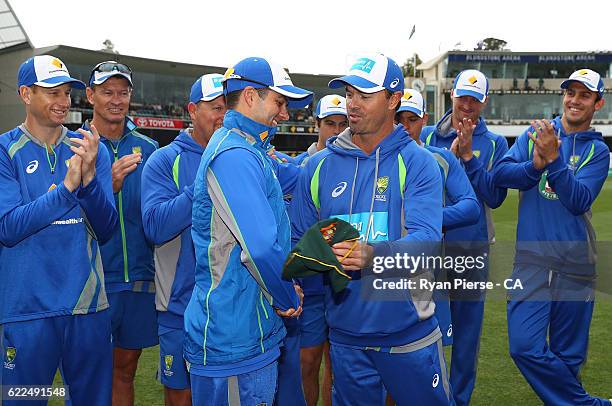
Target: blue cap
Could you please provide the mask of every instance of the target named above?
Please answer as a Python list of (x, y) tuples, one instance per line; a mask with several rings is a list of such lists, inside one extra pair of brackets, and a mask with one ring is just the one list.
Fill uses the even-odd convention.
[(38, 86), (48, 88), (59, 86), (69, 82), (73, 88), (84, 89), (86, 85), (81, 81), (71, 77), (64, 63), (58, 58), (48, 55), (41, 55), (32, 57), (23, 62), (20, 67), (18, 73), (18, 80), (17, 87), (37, 85)]
[(351, 64), (347, 75), (331, 80), (328, 86), (331, 88), (338, 88), (347, 85), (349, 85), (364, 93), (375, 93), (386, 89), (393, 93), (396, 92), (402, 92), (404, 88), (404, 79), (402, 71), (398, 64), (390, 58), (378, 53), (377, 55), (361, 57), (354, 59)]
[(223, 77), (224, 87), (224, 92), (226, 95), (231, 92), (243, 89), (248, 86), (255, 88), (268, 88), (288, 98), (288, 107), (293, 108), (303, 108), (312, 102), (313, 97), (313, 93), (304, 89), (294, 86), (288, 74), (282, 67), (263, 58), (255, 57), (250, 57), (242, 60), (232, 67), (228, 68)]
[(222, 84), (223, 75), (216, 73), (211, 74), (206, 74), (197, 79), (193, 86), (192, 84), (189, 101), (197, 104), (200, 101), (211, 101), (223, 95), (223, 82)]

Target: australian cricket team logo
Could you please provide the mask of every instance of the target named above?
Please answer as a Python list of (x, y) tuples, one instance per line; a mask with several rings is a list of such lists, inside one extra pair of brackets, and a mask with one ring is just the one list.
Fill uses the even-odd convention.
[(164, 358), (165, 369), (164, 374), (167, 376), (172, 376), (173, 374), (172, 370), (173, 359), (173, 355), (165, 355)]
[(377, 191), (378, 194), (384, 194), (387, 189), (389, 181), (389, 177), (387, 176), (383, 176), (385, 177), (380, 177), (378, 178), (376, 183)]
[(139, 146), (136, 146), (132, 147), (132, 153), (134, 154), (138, 153), (142, 153), (142, 148)]
[(473, 155), (477, 158), (481, 157), (480, 156), (480, 150), (473, 150)]
[(337, 222), (334, 222), (329, 225), (320, 229), (320, 231), (324, 240), (327, 244), (330, 244), (334, 235), (335, 235)]
[(387, 201), (387, 197), (385, 193), (388, 187), (389, 181), (389, 177), (387, 176), (382, 176), (384, 177), (379, 177), (376, 182), (376, 189), (375, 200), (382, 201)]
[(538, 186), (540, 194), (545, 198), (549, 200), (558, 200), (558, 196), (554, 190), (549, 184), (547, 180), (547, 175), (548, 171), (545, 171), (542, 175)]
[(16, 357), (16, 348), (14, 347), (8, 347), (6, 348), (5, 357), (4, 368), (10, 369), (13, 370), (15, 366), (14, 361)]
[(580, 156), (578, 155), (572, 155), (570, 158), (569, 162), (571, 167), (574, 168), (578, 163), (580, 159)]

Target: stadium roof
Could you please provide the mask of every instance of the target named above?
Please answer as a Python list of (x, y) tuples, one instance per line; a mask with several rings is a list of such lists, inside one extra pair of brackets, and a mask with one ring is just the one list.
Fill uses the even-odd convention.
[(0, 0), (0, 49), (5, 48), (24, 43), (28, 43), (31, 44), (29, 39), (12, 8), (10, 6), (7, 0)]

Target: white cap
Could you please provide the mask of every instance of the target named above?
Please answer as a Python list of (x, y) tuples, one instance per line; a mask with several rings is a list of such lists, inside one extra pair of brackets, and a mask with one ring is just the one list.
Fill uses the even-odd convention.
[(596, 92), (602, 95), (604, 91), (604, 84), (599, 73), (589, 69), (581, 69), (576, 71), (570, 75), (569, 79), (562, 82), (560, 87), (563, 89), (567, 88), (571, 82), (576, 81), (581, 83), (587, 87), (590, 91)]
[(401, 99), (401, 104), (398, 113), (404, 111), (409, 111), (414, 113), (421, 118), (424, 116), (425, 111), (425, 107), (423, 98), (420, 92), (414, 89), (404, 89), (403, 95)]
[(222, 95), (223, 95), (223, 83), (222, 85), (223, 75), (216, 73), (206, 74), (197, 79), (195, 83), (192, 86), (190, 94), (190, 102), (197, 103), (200, 101), (210, 101)]
[(325, 96), (319, 100), (315, 110), (315, 116), (320, 119), (328, 116), (335, 115), (342, 115), (347, 116), (346, 105), (346, 99), (339, 95), (333, 95)]
[(386, 89), (393, 93), (403, 90), (404, 84), (404, 80), (402, 70), (394, 60), (381, 54), (358, 57), (351, 62), (347, 75), (331, 80), (328, 85), (331, 88), (338, 88), (347, 85), (349, 85), (364, 93), (375, 93)]
[(20, 67), (18, 73), (18, 88), (21, 86), (30, 86), (34, 85), (49, 88), (61, 85), (66, 83), (70, 83), (71, 87), (85, 89), (85, 84), (79, 80), (71, 77), (66, 66), (60, 59), (50, 55), (41, 55), (32, 57), (23, 62)]
[(455, 79), (453, 87), (453, 93), (454, 97), (471, 96), (478, 100), (479, 102), (484, 103), (488, 95), (489, 85), (486, 77), (481, 71), (471, 69), (462, 71)]

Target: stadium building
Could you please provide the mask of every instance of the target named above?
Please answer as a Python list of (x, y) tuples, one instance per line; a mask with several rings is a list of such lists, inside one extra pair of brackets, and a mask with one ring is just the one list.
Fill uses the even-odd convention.
[(612, 136), (612, 52), (522, 52), (500, 51), (449, 51), (417, 66), (419, 79), (409, 79), (412, 85), (423, 90), (432, 123), (444, 114), (451, 106), (450, 94), (454, 78), (464, 69), (478, 69), (489, 78), (489, 101), (483, 112), (489, 127), (492, 131), (508, 137), (515, 137), (521, 133), (532, 119), (544, 118), (551, 119), (562, 113), (562, 92), (559, 87), (562, 81), (578, 69), (587, 67), (601, 74), (606, 88), (606, 97), (608, 102), (594, 117), (593, 123), (607, 138)]

